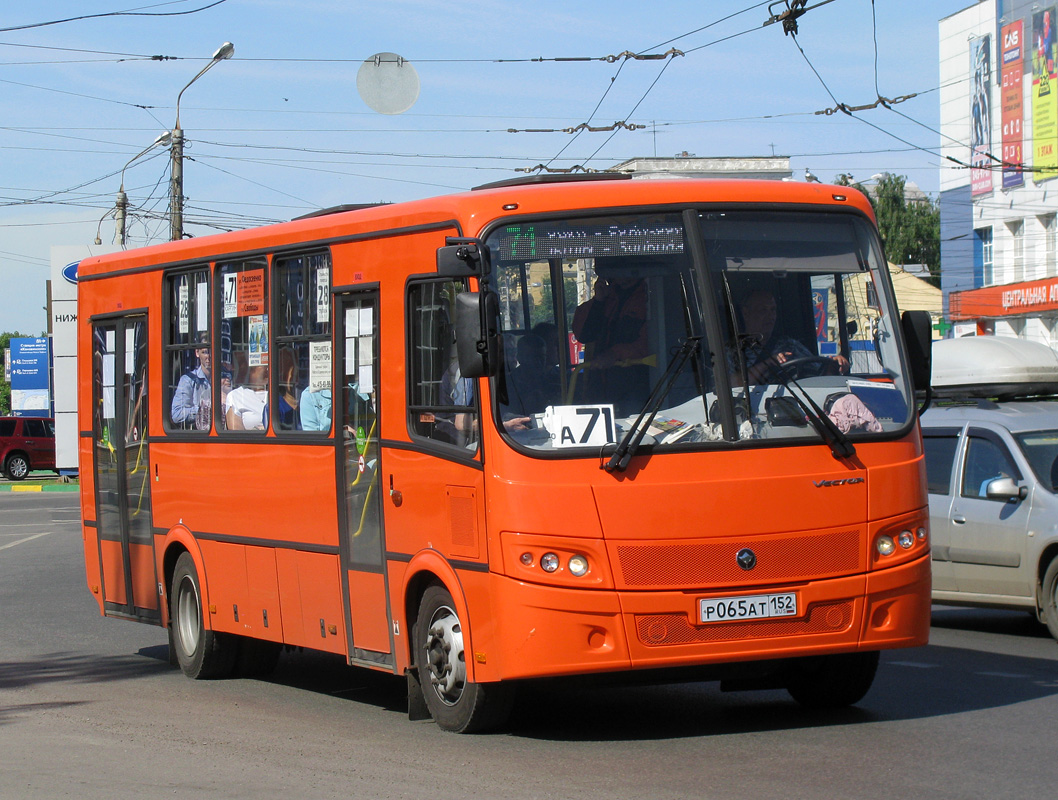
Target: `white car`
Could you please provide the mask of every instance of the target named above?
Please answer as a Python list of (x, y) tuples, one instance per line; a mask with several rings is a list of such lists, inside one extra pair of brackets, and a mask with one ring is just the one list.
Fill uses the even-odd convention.
[(1049, 396), (1058, 392), (1058, 357), (1050, 348), (1033, 342), (995, 337), (975, 337), (934, 343), (933, 386), (940, 396), (922, 418), (931, 524), (934, 601), (950, 604), (1022, 609), (1035, 613), (1058, 640), (1058, 397)]

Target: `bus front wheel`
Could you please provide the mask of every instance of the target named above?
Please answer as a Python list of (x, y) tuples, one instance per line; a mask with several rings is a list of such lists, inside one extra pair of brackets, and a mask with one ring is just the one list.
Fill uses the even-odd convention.
[(237, 640), (232, 636), (207, 630), (203, 622), (203, 612), (199, 579), (194, 562), (190, 554), (185, 551), (177, 560), (173, 575), (170, 597), (171, 605), (170, 621), (173, 631), (172, 641), (177, 662), (185, 675), (194, 679), (226, 677), (232, 673), (238, 652)]
[(873, 682), (879, 661), (879, 652), (873, 651), (804, 658), (793, 665), (786, 688), (790, 695), (802, 706), (815, 709), (831, 709), (844, 707), (855, 704), (867, 694)]
[(514, 696), (509, 686), (493, 683), (474, 683), (467, 679), (465, 643), (465, 624), (458, 616), (451, 594), (441, 586), (433, 585), (426, 590), (420, 603), (415, 629), (415, 660), (425, 702), (432, 717), (438, 726), (447, 731), (466, 733), (481, 731), (502, 725), (508, 718)]

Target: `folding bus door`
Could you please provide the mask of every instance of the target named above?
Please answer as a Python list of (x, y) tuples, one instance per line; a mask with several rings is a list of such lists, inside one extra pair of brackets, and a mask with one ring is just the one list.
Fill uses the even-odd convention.
[(147, 327), (145, 315), (93, 321), (93, 437), (99, 555), (103, 587), (104, 610), (107, 615), (129, 617), (160, 623), (159, 597), (153, 542), (148, 449)]
[(377, 290), (346, 292), (335, 297), (337, 354), (334, 360), (336, 444), (339, 449), (338, 458), (339, 484), (340, 556), (342, 561), (343, 595), (349, 612), (350, 660), (361, 664), (391, 668), (395, 665), (389, 623), (390, 613), (386, 574), (379, 436), (379, 311)]

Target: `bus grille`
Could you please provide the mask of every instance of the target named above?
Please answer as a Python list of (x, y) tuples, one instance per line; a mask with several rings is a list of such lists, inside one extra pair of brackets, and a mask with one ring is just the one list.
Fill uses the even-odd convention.
[(654, 647), (788, 636), (840, 632), (848, 629), (853, 620), (853, 601), (813, 604), (806, 617), (794, 619), (772, 619), (700, 625), (692, 625), (685, 614), (674, 613), (636, 616), (635, 620), (639, 641), (645, 646)]
[[(832, 577), (866, 570), (865, 555), (859, 530), (853, 529), (800, 536), (767, 539), (737, 538), (706, 542), (663, 544), (620, 544), (615, 546), (620, 573), (619, 580), (624, 588), (684, 589), (779, 582)], [(743, 571), (736, 562), (736, 555), (742, 547), (751, 547), (758, 561), (751, 572)]]

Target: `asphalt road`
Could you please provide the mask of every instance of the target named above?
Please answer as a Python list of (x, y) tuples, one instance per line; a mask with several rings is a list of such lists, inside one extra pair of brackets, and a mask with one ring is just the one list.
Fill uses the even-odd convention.
[(163, 630), (100, 617), (85, 585), (76, 493), (2, 493), (0, 507), (0, 798), (234, 798), (666, 798), (1036, 798), (1053, 796), (1058, 775), (1058, 645), (1025, 613), (935, 608), (930, 646), (885, 654), (875, 686), (858, 708), (823, 714), (807, 714), (781, 691), (723, 695), (714, 683), (646, 687), (540, 686), (524, 695), (507, 733), (461, 737), (406, 718), (403, 681), (347, 667), (338, 658), (310, 653), (285, 654), (269, 680), (189, 681), (168, 664)]

